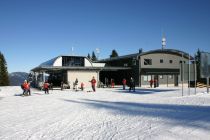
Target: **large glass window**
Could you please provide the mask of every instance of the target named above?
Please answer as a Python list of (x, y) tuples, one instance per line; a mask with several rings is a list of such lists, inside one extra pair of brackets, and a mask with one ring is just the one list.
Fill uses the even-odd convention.
[(82, 57), (69, 57), (65, 56), (67, 57), (63, 57), (62, 62), (62, 66), (84, 66), (84, 58)]
[(144, 65), (152, 65), (152, 59), (144, 59)]

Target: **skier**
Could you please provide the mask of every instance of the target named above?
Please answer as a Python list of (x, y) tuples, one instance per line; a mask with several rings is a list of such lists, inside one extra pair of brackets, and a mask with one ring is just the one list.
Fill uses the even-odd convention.
[(130, 84), (129, 93), (132, 89), (134, 93), (135, 91), (135, 81), (131, 76), (130, 80)]
[(29, 92), (29, 96), (30, 94), (30, 84), (29, 81), (28, 83), (26, 79), (23, 84), (23, 88), (24, 90), (23, 95), (26, 95), (27, 96)]
[(150, 84), (151, 89), (152, 88), (153, 82), (152, 78), (149, 82)]
[(114, 88), (115, 82), (114, 84), (114, 79), (111, 79), (111, 87)]
[(84, 84), (85, 83), (81, 82), (81, 89), (83, 92), (84, 88)]
[(94, 75), (91, 81), (90, 80), (93, 91), (94, 92), (97, 90), (95, 88), (96, 82)]
[(43, 85), (45, 93), (45, 94), (49, 94), (49, 85), (50, 85), (46, 80), (44, 84), (45, 85)]
[(123, 90), (125, 90), (126, 83), (126, 79), (124, 78), (122, 82), (123, 86)]
[(75, 91), (78, 91), (78, 80), (77, 77), (74, 83)]
[(61, 90), (63, 90), (64, 84), (63, 80), (62, 82), (61, 80)]

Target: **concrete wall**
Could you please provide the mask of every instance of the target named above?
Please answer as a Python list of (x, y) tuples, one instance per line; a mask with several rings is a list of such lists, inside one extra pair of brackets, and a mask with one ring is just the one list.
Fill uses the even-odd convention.
[(70, 84), (71, 88), (73, 87), (73, 81), (74, 83), (76, 78), (77, 78), (79, 82), (78, 88), (79, 87), (80, 87), (82, 81), (85, 85), (85, 88), (89, 88), (91, 87), (91, 83), (89, 82), (92, 78), (94, 76), (98, 83), (98, 77), (99, 79), (97, 72), (95, 71), (68, 71), (67, 74), (67, 79)]
[[(180, 61), (182, 61), (182, 59), (186, 62), (184, 63), (188, 63), (188, 59), (180, 57), (181, 56), (170, 54), (159, 53), (155, 53), (153, 54), (149, 54), (141, 56), (141, 68), (166, 68), (170, 69), (174, 68), (175, 69), (179, 69), (180, 67)], [(144, 65), (144, 59), (152, 59), (152, 65)], [(163, 59), (163, 63), (160, 63), (160, 59)], [(169, 63), (170, 60), (174, 61), (171, 63)]]

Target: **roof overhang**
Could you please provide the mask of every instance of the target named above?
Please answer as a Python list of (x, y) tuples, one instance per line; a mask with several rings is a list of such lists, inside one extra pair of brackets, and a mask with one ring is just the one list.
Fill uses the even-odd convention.
[(90, 70), (91, 72), (91, 70), (98, 71), (113, 71), (124, 70), (128, 70), (132, 68), (128, 67), (69, 67), (65, 66), (67, 67), (63, 66), (38, 66), (40, 67), (36, 67), (30, 71), (37, 72), (50, 71), (54, 71), (69, 70), (82, 70), (86, 71)]

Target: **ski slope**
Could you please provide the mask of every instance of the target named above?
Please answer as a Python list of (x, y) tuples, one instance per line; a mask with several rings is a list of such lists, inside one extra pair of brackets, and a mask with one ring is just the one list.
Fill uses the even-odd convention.
[(181, 88), (158, 88), (154, 89), (146, 88), (137, 88), (136, 93), (121, 90), (121, 88), (106, 88), (98, 89), (95, 93), (91, 92), (67, 90), (62, 91), (58, 90), (50, 91), (50, 95), (45, 95), (43, 91), (32, 89), (32, 96), (25, 97), (19, 96), (22, 92), (20, 87), (0, 87), (0, 140), (69, 140), (73, 139), (90, 140), (107, 140), (111, 139), (116, 140), (174, 140), (210, 140), (210, 94), (206, 94), (206, 89), (197, 89), (198, 94), (194, 95), (194, 89), (191, 89), (189, 96), (187, 87), (184, 91), (184, 97), (181, 93)]

